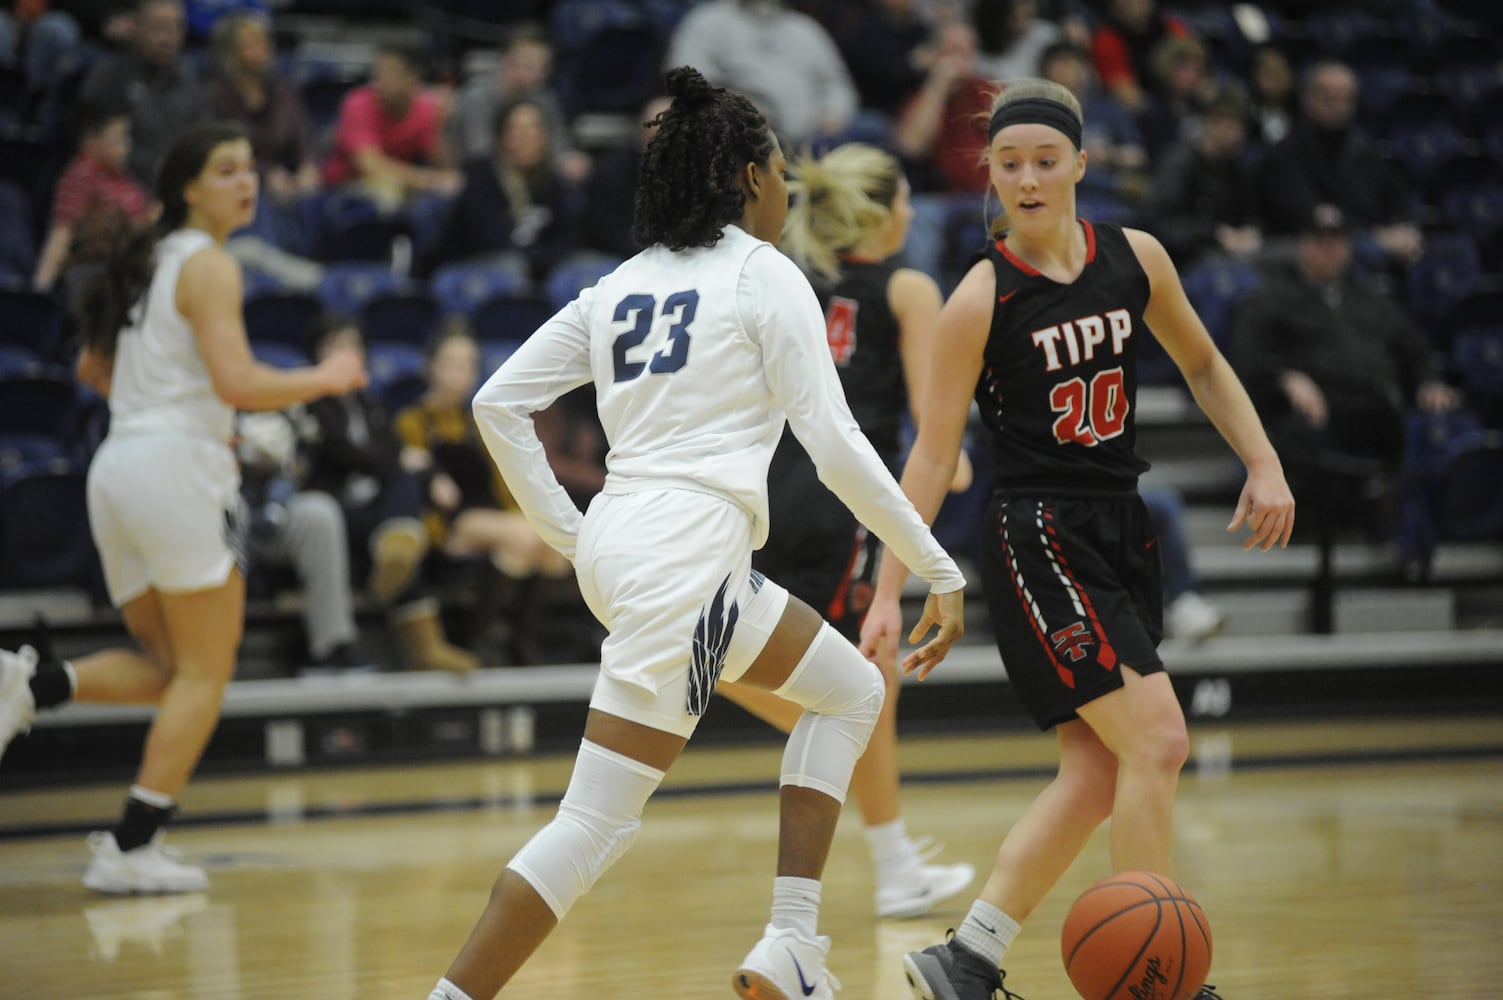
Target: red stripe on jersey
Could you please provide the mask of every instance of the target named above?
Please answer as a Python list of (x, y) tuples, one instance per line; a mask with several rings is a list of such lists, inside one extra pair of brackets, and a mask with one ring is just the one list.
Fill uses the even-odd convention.
[[(996, 247), (1003, 257), (1026, 276), (1038, 276), (1042, 273), (1034, 267), (1012, 253), (1005, 243), (1005, 239), (996, 240)], [(1079, 219), (1086, 239), (1086, 248), (1085, 261), (1088, 265), (1095, 260), (1097, 242), (1093, 226), (1089, 220)]]
[(1107, 637), (1086, 591), (1074, 576), (1059, 544), (1051, 540), (1051, 545), (1056, 553), (1058, 564), (1077, 594), (1086, 613), (1098, 641), (1097, 661), (1105, 670), (1112, 671), (1117, 664), (1119, 658)]
[(1009, 575), (1035, 635), (1049, 660), (1054, 666), (1062, 682), (1069, 688), (1074, 689), (1075, 681), (1073, 671), (1062, 663), (1056, 654), (1052, 644), (1034, 613), (1032, 604), (1026, 592), (1022, 581), (1016, 570), (1016, 563), (1009, 540), (1005, 513), (1000, 531), (1002, 538), (1002, 548), (1007, 557), (1006, 561)]

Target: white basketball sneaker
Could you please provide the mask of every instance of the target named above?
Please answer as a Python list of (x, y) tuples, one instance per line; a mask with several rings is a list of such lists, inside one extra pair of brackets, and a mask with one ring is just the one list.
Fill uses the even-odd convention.
[(207, 889), (209, 880), (203, 867), (183, 863), (178, 851), (162, 846), (160, 832), (152, 841), (126, 852), (120, 850), (111, 831), (92, 833), (87, 840), (94, 857), (83, 877), (83, 884), (92, 891), (109, 894), (152, 894), (193, 892)]
[(875, 902), (877, 915), (882, 918), (909, 918), (924, 915), (936, 904), (961, 892), (975, 879), (975, 868), (969, 864), (928, 864), (943, 849), (925, 836), (909, 842), (913, 852), (911, 862), (900, 869), (885, 873), (879, 870)]
[(810, 938), (793, 929), (769, 926), (765, 928), (764, 936), (748, 954), (733, 977), (732, 985), (737, 996), (747, 1000), (832, 1000), (840, 984), (825, 968), (825, 960), (830, 947), (830, 939), (826, 936)]
[(16, 652), (0, 649), (0, 757), (14, 737), (29, 729), (36, 713), (35, 701), (30, 688), (30, 681), (35, 672), (39, 656), (31, 646), (23, 646)]

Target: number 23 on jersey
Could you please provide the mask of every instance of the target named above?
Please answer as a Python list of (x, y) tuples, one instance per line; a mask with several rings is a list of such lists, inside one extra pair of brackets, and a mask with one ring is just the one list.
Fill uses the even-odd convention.
[[(614, 383), (620, 383), (634, 380), (646, 372), (657, 374), (670, 374), (683, 368), (688, 359), (691, 337), (689, 328), (694, 319), (699, 301), (698, 291), (690, 289), (673, 293), (664, 299), (660, 314), (655, 296), (647, 294), (630, 294), (621, 299), (614, 310), (613, 319), (616, 323), (631, 323), (630, 327), (616, 336), (613, 343)], [(640, 349), (652, 331), (654, 320), (660, 316), (671, 321), (664, 344), (650, 355)]]

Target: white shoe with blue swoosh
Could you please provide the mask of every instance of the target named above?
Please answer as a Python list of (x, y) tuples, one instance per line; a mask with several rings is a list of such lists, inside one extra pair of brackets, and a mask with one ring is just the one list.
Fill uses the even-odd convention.
[(768, 926), (762, 938), (747, 955), (733, 977), (733, 990), (744, 1000), (832, 1000), (840, 984), (825, 968), (825, 960), (830, 947), (830, 939), (825, 936), (810, 938), (793, 929)]

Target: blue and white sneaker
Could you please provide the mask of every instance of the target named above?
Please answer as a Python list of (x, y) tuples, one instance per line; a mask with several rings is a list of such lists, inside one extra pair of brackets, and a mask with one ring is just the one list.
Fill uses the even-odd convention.
[(734, 975), (732, 984), (737, 996), (746, 1000), (832, 1000), (840, 984), (825, 968), (825, 960), (830, 947), (830, 939), (826, 936), (810, 938), (793, 929), (769, 926), (765, 928), (764, 936), (748, 954)]

